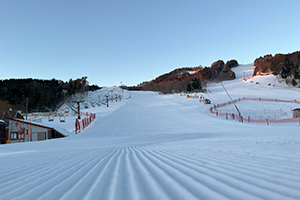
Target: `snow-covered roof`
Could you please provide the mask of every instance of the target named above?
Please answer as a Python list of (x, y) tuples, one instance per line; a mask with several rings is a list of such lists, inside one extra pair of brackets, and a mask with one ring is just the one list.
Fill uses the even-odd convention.
[(64, 104), (71, 108), (73, 111), (77, 112), (77, 110), (74, 106), (67, 102), (65, 102), (57, 109), (60, 109)]
[(52, 130), (54, 130), (60, 133), (65, 136), (69, 136), (68, 135), (66, 131), (61, 131), (61, 128), (59, 131), (57, 127), (55, 127), (43, 124), (34, 122), (31, 122), (27, 120), (23, 120), (15, 118), (5, 117), (6, 120), (8, 120), (17, 122), (27, 124), (29, 125), (38, 127), (47, 129)]
[(67, 102), (65, 102), (72, 110), (77, 111), (77, 110), (74, 106)]

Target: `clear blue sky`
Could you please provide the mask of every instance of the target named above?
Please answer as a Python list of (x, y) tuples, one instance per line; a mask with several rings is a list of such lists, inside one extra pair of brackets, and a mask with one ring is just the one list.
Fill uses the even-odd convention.
[(85, 1), (73, 0), (0, 0), (0, 79), (19, 78), (59, 79), (66, 81), (87, 76), (90, 84), (97, 84), (101, 86), (119, 85), (121, 81), (127, 85), (136, 85), (144, 81), (148, 81), (162, 74), (177, 68), (188, 66), (209, 66), (215, 61), (221, 59), (225, 61), (235, 58), (240, 63), (252, 63), (257, 58), (266, 54), (291, 53), (300, 49), (300, 0), (253, 0), (249, 1), (239, 0), (220, 0), (216, 1), (200, 0), (108, 0), (89, 0)]

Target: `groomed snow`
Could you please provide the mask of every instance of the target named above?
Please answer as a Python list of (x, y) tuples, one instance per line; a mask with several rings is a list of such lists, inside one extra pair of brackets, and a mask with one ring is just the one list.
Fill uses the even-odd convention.
[[(243, 123), (218, 117), (209, 112), (210, 105), (204, 105), (197, 99), (187, 99), (183, 96), (177, 95), (165, 95), (161, 96), (153, 92), (129, 92), (125, 91), (123, 101), (111, 103), (109, 109), (104, 106), (82, 110), (96, 113), (96, 120), (79, 134), (70, 134), (68, 138), (4, 145), (0, 145), (0, 199), (119, 199), (234, 199), (239, 200), (268, 199), (273, 200), (300, 199), (300, 128), (297, 123), (272, 125)], [(234, 81), (222, 82), (233, 98), (251, 97), (275, 98), (288, 100), (299, 99), (300, 90), (282, 85), (268, 87), (268, 80), (258, 76), (261, 84), (254, 84), (249, 81), (242, 81), (242, 76)], [(215, 103), (223, 103), (230, 100), (220, 84), (213, 84), (208, 87), (211, 93), (207, 93)], [(251, 65), (245, 65), (235, 69), (241, 71), (248, 70)], [(63, 129), (72, 130), (71, 124), (60, 125)], [(51, 125), (56, 126), (60, 123), (54, 121)], [(130, 95), (130, 99), (124, 100)]]

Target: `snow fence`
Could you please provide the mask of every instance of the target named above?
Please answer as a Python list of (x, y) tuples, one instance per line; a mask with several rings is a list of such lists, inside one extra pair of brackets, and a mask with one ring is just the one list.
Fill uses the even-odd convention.
[(81, 116), (85, 116), (86, 117), (81, 120), (79, 120), (77, 119), (75, 123), (75, 133), (79, 133), (79, 132), (90, 124), (96, 117), (96, 115), (92, 113), (85, 112), (81, 112)]
[(235, 100), (220, 104), (218, 104), (210, 108), (210, 112), (217, 115), (218, 116), (226, 116), (226, 119), (232, 118), (230, 119), (236, 119), (242, 122), (246, 121), (250, 123), (250, 122), (257, 123), (267, 123), (269, 126), (269, 123), (284, 123), (299, 122), (300, 125), (300, 118), (295, 118), (275, 119), (267, 119), (269, 118), (256, 120), (249, 118), (251, 117), (245, 118), (239, 115), (237, 115), (233, 113), (225, 113), (219, 112), (215, 109), (222, 107), (224, 107), (228, 105), (234, 104), (238, 102), (247, 100), (250, 101), (260, 101), (277, 102), (292, 103), (296, 103), (300, 104), (300, 101), (296, 100), (285, 100), (266, 98), (248, 98), (244, 97)]

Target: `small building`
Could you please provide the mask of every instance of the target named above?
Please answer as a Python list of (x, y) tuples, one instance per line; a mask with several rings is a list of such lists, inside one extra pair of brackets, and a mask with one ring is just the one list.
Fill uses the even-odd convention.
[(6, 117), (5, 120), (8, 121), (8, 125), (7, 130), (8, 128), (6, 139), (9, 143), (27, 142), (32, 141), (38, 141), (57, 138), (60, 138), (68, 136), (68, 135), (65, 131), (61, 130), (59, 130), (56, 128), (42, 124), (19, 119)]
[(300, 108), (297, 108), (293, 110), (293, 118), (297, 118), (300, 117)]
[(61, 116), (75, 116), (78, 112), (76, 108), (74, 106), (67, 102), (65, 102), (60, 106), (59, 106), (57, 110), (57, 114)]

